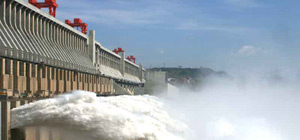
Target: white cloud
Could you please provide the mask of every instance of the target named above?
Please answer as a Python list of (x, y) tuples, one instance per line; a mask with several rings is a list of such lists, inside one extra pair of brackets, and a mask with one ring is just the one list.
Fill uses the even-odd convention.
[[(112, 0), (108, 1), (82, 0), (65, 0), (59, 2), (58, 17), (61, 20), (77, 18), (82, 18), (84, 22), (93, 24), (101, 24), (110, 25), (115, 27), (119, 27), (131, 25), (135, 26), (136, 25), (148, 25), (146, 26), (153, 25), (156, 27), (163, 27), (164, 29), (189, 30), (200, 30), (217, 31), (237, 33), (244, 32), (252, 31), (251, 28), (242, 27), (222, 18), (214, 18), (211, 16), (194, 9), (191, 7), (186, 5), (182, 5), (182, 1), (178, 0), (143, 0), (139, 1), (133, 0)], [(229, 4), (246, 5), (253, 5), (252, 0), (222, 0)], [(198, 11), (197, 17), (192, 17), (186, 16), (194, 13)]]
[(173, 14), (172, 10), (174, 10), (173, 6), (176, 4), (168, 1), (153, 0), (137, 1), (119, 0), (105, 1), (101, 2), (95, 1), (88, 2), (84, 0), (77, 0), (73, 2), (73, 0), (65, 0), (60, 4), (61, 8), (58, 12), (58, 17), (61, 19), (71, 19), (77, 17), (82, 18), (85, 22), (107, 24), (111, 25), (120, 24), (142, 24), (140, 25), (149, 24), (155, 24), (160, 23), (165, 21), (167, 16)]
[(242, 47), (238, 49), (237, 53), (243, 55), (248, 55), (246, 56), (253, 55), (257, 54), (263, 51), (262, 50), (261, 48), (257, 48), (252, 46), (242, 46)]

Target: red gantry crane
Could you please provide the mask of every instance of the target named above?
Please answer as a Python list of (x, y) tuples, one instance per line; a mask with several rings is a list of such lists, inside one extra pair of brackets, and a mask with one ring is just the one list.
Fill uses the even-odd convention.
[(116, 48), (118, 49), (114, 49), (113, 52), (115, 52), (117, 54), (121, 53), (119, 52), (123, 52), (125, 51), (121, 48)]
[(56, 17), (56, 8), (58, 7), (58, 3), (57, 5), (56, 0), (46, 0), (43, 2), (37, 2), (37, 0), (29, 0), (29, 3), (40, 9), (43, 8), (49, 8), (49, 14), (54, 17)]
[(136, 58), (132, 55), (131, 56), (127, 56), (127, 58), (126, 59), (134, 63), (136, 62)]
[(81, 22), (83, 21), (79, 18), (74, 18), (74, 23), (73, 23), (69, 20), (65, 20), (65, 23), (71, 26), (72, 27), (80, 27), (81, 28), (81, 32), (85, 34), (87, 34), (88, 27), (87, 29), (88, 24)]

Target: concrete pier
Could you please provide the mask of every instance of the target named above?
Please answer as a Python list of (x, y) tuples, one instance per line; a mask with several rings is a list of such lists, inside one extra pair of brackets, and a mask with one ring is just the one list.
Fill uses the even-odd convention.
[(10, 104), (11, 106), (10, 101), (5, 101), (1, 102), (1, 140), (11, 140), (11, 136), (10, 121), (11, 123), (10, 117), (11, 119), (10, 115), (10, 111), (11, 109)]

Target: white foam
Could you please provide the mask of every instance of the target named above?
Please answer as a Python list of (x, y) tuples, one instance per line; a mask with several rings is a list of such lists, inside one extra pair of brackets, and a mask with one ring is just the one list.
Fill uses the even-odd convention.
[(173, 113), (177, 115), (178, 118), (185, 121), (194, 132), (195, 136), (188, 140), (298, 140), (300, 136), (299, 130), (300, 128), (300, 121), (299, 123), (300, 113), (299, 109), (300, 103), (300, 89), (299, 82), (284, 77), (281, 79), (276, 76), (269, 78), (268, 75), (258, 76), (252, 74), (245, 78), (244, 77), (230, 78), (220, 78), (214, 77), (202, 82), (202, 88), (198, 91), (180, 91), (180, 95), (168, 99), (165, 103), (170, 105), (169, 113)]
[(69, 132), (80, 132), (80, 135), (89, 139), (123, 140), (137, 139), (158, 140), (182, 140), (182, 136), (187, 129), (186, 125), (176, 120), (172, 119), (164, 109), (163, 104), (157, 98), (150, 96), (128, 96), (106, 97), (96, 97), (95, 93), (80, 91), (76, 91), (70, 94), (61, 95), (54, 98), (43, 100), (28, 104), (12, 110), (12, 128), (21, 128), (29, 126), (49, 126), (69, 130)]

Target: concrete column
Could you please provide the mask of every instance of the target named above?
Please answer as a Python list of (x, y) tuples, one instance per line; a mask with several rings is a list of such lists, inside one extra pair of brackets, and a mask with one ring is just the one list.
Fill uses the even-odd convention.
[(100, 65), (104, 65), (104, 59), (103, 54), (104, 56), (103, 51), (102, 52), (100, 47), (100, 56), (99, 61), (100, 59)]
[(79, 49), (77, 45), (76, 44), (76, 37), (74, 33), (72, 33), (72, 42), (73, 48), (77, 50), (78, 52), (79, 50)]
[(21, 42), (20, 42), (22, 45), (24, 50), (18, 55), (20, 55), (19, 58), (25, 60), (29, 60), (28, 57), (28, 46), (33, 46), (29, 44), (29, 42), (23, 33), (20, 29), (21, 23), (21, 14), (20, 10), (21, 12), (21, 7), (19, 7), (17, 3), (13, 3), (15, 4), (12, 4), (12, 14), (11, 19), (12, 25)]
[(80, 44), (83, 48), (84, 52), (84, 54), (87, 54), (88, 56), (89, 52), (89, 48), (87, 46), (88, 43), (84, 43), (86, 42), (83, 40), (84, 39), (80, 37)]
[(16, 5), (15, 7), (16, 13), (16, 20), (15, 18), (16, 22), (16, 25), (18, 29), (21, 29), (22, 24), (21, 20), (22, 21), (21, 17), (22, 18), (21, 10), (22, 12), (22, 8), (21, 5), (18, 9), (17, 7), (20, 5)]
[(139, 78), (142, 83), (144, 78), (143, 71), (143, 67), (141, 63), (139, 66)]
[(7, 10), (6, 8), (7, 12), (8, 17), (7, 15), (6, 17), (6, 20), (8, 25), (11, 26), (11, 22), (12, 18), (11, 19), (12, 11), (12, 3), (11, 5), (12, 1), (8, 1), (7, 4)]
[(64, 88), (64, 92), (69, 92), (69, 84), (68, 86), (69, 81), (68, 77), (69, 73), (68, 70), (64, 70), (63, 73), (65, 74), (63, 74)]
[(88, 91), (88, 78), (87, 74), (83, 74), (83, 90)]
[(73, 77), (72, 84), (72, 90), (78, 90), (78, 81), (79, 83), (78, 78), (78, 73), (74, 71), (72, 73), (72, 79)]
[(7, 73), (5, 73), (6, 79), (2, 79), (6, 82), (2, 83), (7, 85), (5, 86), (4, 85), (4, 90), (5, 88), (6, 86), (7, 91), (7, 96), (11, 96), (13, 95), (14, 83), (13, 68), (13, 60), (9, 59), (6, 59), (5, 62), (6, 64), (5, 65), (6, 69), (5, 69)]
[(101, 54), (102, 56), (101, 51), (101, 47), (99, 47), (98, 50), (98, 65), (100, 66), (98, 66), (100, 70), (101, 62), (102, 64), (102, 59)]
[(1, 0), (0, 3), (0, 20), (3, 21), (4, 21), (4, 19), (6, 15), (5, 9), (6, 5), (6, 0)]
[(27, 79), (26, 75), (26, 71), (27, 73), (26, 68), (26, 63), (24, 62), (22, 63), (23, 75), (24, 77), (22, 81), (23, 81), (22, 86), (22, 90), (21, 94), (24, 94), (22, 95), (23, 97), (25, 92), (26, 94), (26, 88), (27, 84), (28, 84), (26, 80), (27, 80), (26, 77)]
[(11, 117), (10, 111), (11, 109), (10, 104), (11, 106), (10, 101), (2, 101), (1, 104), (1, 140), (11, 140), (11, 128), (10, 123), (11, 125), (10, 121)]
[(42, 54), (40, 48), (39, 49), (40, 45), (41, 44), (39, 44), (37, 39), (35, 39), (35, 38), (32, 34), (33, 29), (34, 29), (33, 27), (34, 23), (33, 23), (34, 21), (32, 12), (29, 9), (28, 12), (24, 12), (24, 15), (26, 19), (25, 18), (26, 22), (26, 26), (25, 31), (32, 42), (34, 42), (34, 46), (29, 46), (35, 49), (35, 53), (33, 53), (33, 61), (38, 62), (39, 56), (40, 55)]
[(10, 4), (12, 5), (11, 8), (11, 15), (10, 19), (12, 26), (14, 26), (15, 27), (18, 16), (17, 18), (17, 4)]
[(21, 101), (19, 100), (17, 101), (12, 101), (11, 104), (11, 109), (19, 107), (21, 105)]
[(99, 65), (99, 50), (97, 46), (95, 46), (96, 48), (96, 52), (95, 59), (96, 69), (98, 69)]
[(112, 79), (110, 79), (110, 90), (111, 94), (114, 93), (114, 80)]
[(58, 35), (57, 28), (57, 27), (55, 23), (51, 23), (53, 24), (53, 36), (54, 34), (53, 39), (56, 44), (57, 42)]
[(74, 45), (80, 53), (81, 51), (81, 50), (79, 46), (78, 47), (78, 43), (77, 39), (78, 41), (76, 34), (74, 34)]
[(35, 13), (31, 11), (30, 10), (30, 14), (28, 14), (30, 22), (29, 29), (28, 31), (32, 34), (34, 34), (35, 26), (34, 21), (35, 23), (35, 14), (37, 13)]
[(68, 47), (71, 47), (69, 48), (74, 49), (74, 46), (72, 44), (72, 38), (73, 34), (72, 36), (72, 31), (71, 31), (67, 29), (66, 30), (66, 38), (67, 40), (66, 45), (68, 45)]
[(92, 80), (92, 92), (96, 92), (96, 85), (95, 76), (93, 75), (91, 76)]
[(52, 52), (52, 46), (48, 44), (48, 43), (44, 38), (44, 21), (45, 21), (44, 17), (43, 17), (39, 15), (37, 17), (37, 25), (35, 26), (39, 27), (37, 29), (37, 36), (42, 44), (43, 45), (43, 49), (45, 53), (45, 57), (43, 58), (43, 62), (47, 63), (48, 65), (51, 59), (48, 58), (52, 58), (53, 53)]
[(37, 70), (36, 75), (37, 73), (36, 77), (38, 82), (36, 83), (38, 84), (37, 88), (37, 92), (36, 96), (40, 97), (42, 94), (42, 83), (43, 85), (42, 76), (42, 72), (43, 72), (41, 64), (39, 64), (36, 70)]
[(17, 29), (19, 29), (20, 32), (23, 37), (24, 40), (25, 38), (25, 41), (24, 41), (26, 45), (25, 45), (27, 49), (26, 50), (25, 55), (25, 59), (28, 61), (32, 61), (33, 56), (30, 54), (36, 49), (32, 46), (36, 46), (32, 44), (34, 44), (34, 42), (28, 38), (26, 34), (27, 34), (26, 29), (25, 31), (26, 27), (26, 16), (25, 18), (26, 13), (23, 7), (21, 6), (18, 8), (16, 8), (17, 17), (16, 21), (16, 25)]
[(27, 27), (26, 23), (27, 25), (27, 21), (26, 18), (27, 20), (26, 14), (26, 10), (27, 9), (23, 8), (22, 9), (21, 8), (19, 12), (20, 16), (20, 21), (21, 19), (20, 24), (21, 22), (20, 28), (24, 30), (25, 32)]
[(50, 41), (48, 41), (46, 36), (48, 28), (47, 27), (47, 18), (41, 17), (41, 23), (40, 21), (41, 26), (39, 27), (41, 27), (41, 31), (40, 33), (41, 37), (45, 43), (49, 47), (48, 50), (51, 50), (51, 58), (45, 59), (47, 60), (46, 63), (52, 65), (54, 65), (54, 59), (58, 57), (55, 56), (55, 50), (52, 48), (55, 46), (50, 45), (52, 44), (48, 42)]
[(87, 80), (88, 91), (92, 92), (92, 86), (93, 82), (92, 84), (92, 79), (91, 75), (87, 75), (88, 82)]
[(68, 30), (64, 29), (63, 28), (64, 34), (64, 43), (63, 41), (64, 45), (65, 45), (69, 47), (68, 44), (69, 46), (68, 42), (69, 44), (68, 39)]
[(70, 89), (73, 90), (74, 90), (74, 72), (72, 71), (70, 71), (70, 83), (71, 81), (70, 85)]
[(83, 54), (85, 54), (89, 55), (88, 51), (86, 54), (86, 46), (81, 43), (83, 42), (80, 36), (78, 36), (78, 44), (80, 47)]
[(32, 87), (31, 83), (32, 85), (31, 81), (32, 73), (32, 67), (30, 63), (26, 63), (25, 66), (26, 64), (26, 79), (27, 77), (26, 81), (27, 85), (26, 83), (26, 94), (27, 98), (28, 96), (32, 96), (31, 85)]
[(51, 84), (52, 72), (52, 71), (51, 67), (47, 67), (47, 81), (48, 85), (47, 83), (47, 89), (49, 93), (48, 97), (49, 95), (50, 97), (51, 91), (51, 87), (50, 89)]
[(56, 76), (57, 74), (56, 88), (56, 92), (59, 93), (60, 93), (60, 90), (62, 85), (60, 85), (61, 81), (61, 75), (62, 77), (61, 73), (61, 69), (57, 69), (57, 71), (56, 69), (57, 73)]
[(81, 46), (80, 43), (80, 39), (78, 35), (76, 35), (76, 44), (79, 48), (81, 53), (84, 54), (84, 46)]
[(75, 49), (72, 43), (72, 40), (73, 36), (70, 30), (68, 33), (68, 40), (69, 40), (68, 44), (70, 45), (71, 49)]
[(75, 45), (78, 49), (80, 53), (81, 52), (82, 54), (82, 49), (80, 45), (77, 44), (79, 44), (78, 37), (76, 34), (74, 38), (75, 38)]
[(15, 97), (19, 97), (20, 92), (19, 89), (20, 89), (19, 86), (20, 85), (19, 82), (20, 66), (20, 62), (16, 60), (14, 60), (13, 63), (13, 78), (14, 80), (13, 93)]
[(45, 18), (44, 23), (45, 21), (44, 29), (45, 27), (44, 37), (50, 46), (52, 46), (51, 49), (52, 47), (53, 57), (51, 64), (52, 65), (56, 65), (57, 63), (57, 61), (60, 57), (57, 55), (59, 54), (57, 48), (56, 50), (56, 45), (51, 41), (51, 37), (50, 24), (50, 20), (49, 20)]
[(80, 49), (78, 45), (77, 44), (77, 38), (76, 34), (73, 33), (73, 45), (76, 50), (78, 50), (79, 53), (80, 51)]
[(35, 140), (41, 140), (41, 130), (40, 132), (41, 127), (37, 127), (37, 126), (33, 128), (33, 131), (35, 131)]
[[(25, 132), (21, 129), (11, 129), (11, 139), (14, 140), (21, 140), (25, 138)], [(11, 109), (19, 107), (21, 105), (21, 101), (12, 101), (11, 104)]]
[(78, 80), (77, 85), (78, 90), (82, 90), (83, 88), (82, 89), (83, 78), (82, 73), (78, 73), (77, 75), (78, 75), (77, 79), (78, 78), (77, 82)]
[(103, 93), (103, 87), (104, 89), (103, 83), (103, 79), (100, 75), (99, 78), (100, 87), (99, 92), (100, 94)]
[(21, 106), (22, 105), (28, 104), (28, 100), (22, 100), (21, 102)]
[(0, 89), (4, 89), (4, 81), (5, 67), (5, 59), (4, 58), (0, 58)]
[(38, 76), (37, 78), (38, 75), (37, 70), (38, 72), (37, 65), (38, 64), (32, 64), (32, 70), (33, 74), (31, 80), (32, 84), (31, 87), (34, 95), (36, 96), (38, 92)]
[(29, 32), (31, 29), (30, 24), (31, 26), (31, 16), (30, 11), (28, 12), (24, 12), (24, 15), (26, 19), (26, 25), (25, 23), (27, 31)]
[(125, 72), (125, 52), (121, 52), (120, 55), (121, 55), (120, 64), (120, 71), (123, 76), (124, 76)]
[(36, 36), (38, 32), (38, 27), (39, 29), (38, 25), (39, 27), (38, 22), (38, 16), (40, 15), (36, 14), (32, 14), (32, 26), (33, 30), (32, 28), (32, 34)]
[(94, 52), (96, 52), (95, 48), (96, 50), (95, 43), (95, 32), (96, 31), (93, 30), (89, 31), (89, 40), (88, 44), (89, 52), (89, 56), (95, 66), (96, 60), (96, 53)]
[(59, 44), (63, 47), (65, 47), (63, 42), (65, 41), (63, 41), (64, 37), (63, 29), (59, 26), (58, 25), (59, 39)]
[[(1, 32), (0, 37), (0, 47), (1, 49), (0, 54), (5, 55), (6, 55), (7, 47), (8, 46), (10, 46), (10, 44), (8, 40), (7, 41), (7, 36), (2, 29), (3, 28), (1, 24), (0, 25), (0, 34)], [(5, 1), (1, 0), (0, 1), (0, 22), (1, 22), (5, 15)], [(6, 50), (2, 50), (2, 48), (4, 49)]]
[(48, 74), (47, 76), (48, 72), (48, 66), (43, 68), (43, 73), (42, 75), (43, 77), (42, 76), (43, 80), (44, 84), (43, 82), (44, 87), (43, 85), (43, 90), (45, 90), (45, 94), (47, 95), (44, 95), (48, 97), (49, 95), (48, 84), (49, 86), (48, 80), (48, 76), (47, 78)]
[(53, 71), (52, 76), (51, 86), (53, 93), (52, 91), (52, 95), (55, 95), (57, 92), (57, 87), (56, 89), (57, 85), (57, 79), (58, 77), (57, 72), (57, 68), (52, 68), (52, 73)]
[(82, 53), (83, 54), (85, 54), (85, 45), (84, 47), (81, 43), (81, 40), (79, 35), (77, 35), (77, 45), (79, 46), (80, 50)]

